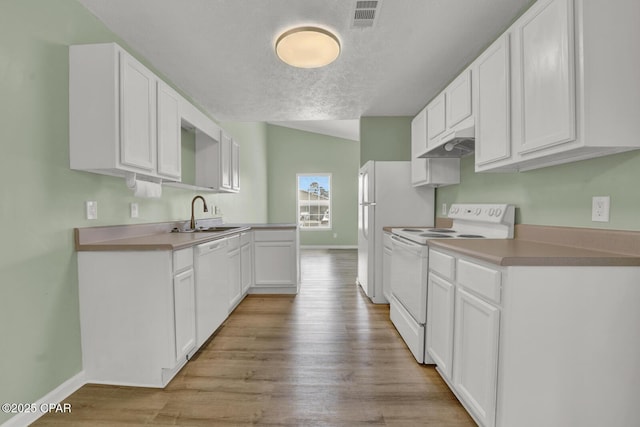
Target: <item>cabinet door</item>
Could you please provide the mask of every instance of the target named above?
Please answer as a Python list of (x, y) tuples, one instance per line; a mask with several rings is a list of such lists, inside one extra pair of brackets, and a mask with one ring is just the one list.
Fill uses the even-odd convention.
[(226, 133), (222, 132), (221, 135), (220, 160), (221, 184), (221, 189), (232, 189), (232, 175), (231, 171), (232, 165), (232, 139)]
[(240, 248), (228, 253), (228, 258), (229, 270), (228, 268), (230, 293), (229, 306), (230, 312), (239, 303), (242, 297), (241, 267), (241, 259)]
[(427, 149), (427, 112), (426, 108), (417, 114), (411, 123), (411, 181), (413, 185), (417, 185), (425, 183), (428, 179), (427, 159), (416, 157)]
[(242, 292), (245, 295), (253, 283), (253, 275), (252, 273), (253, 261), (251, 244), (246, 244), (241, 247), (241, 270)]
[(576, 131), (574, 51), (573, 20), (573, 0), (544, 0), (535, 5), (526, 14), (516, 27), (518, 41), (517, 48), (520, 85), (521, 143), (520, 153), (527, 153), (574, 140)]
[(155, 101), (155, 87), (156, 81), (154, 75), (137, 61), (127, 54), (120, 52), (120, 137), (120, 162), (124, 165), (147, 172), (156, 170)]
[(232, 189), (238, 191), (240, 188), (240, 163), (239, 159), (240, 153), (239, 144), (234, 140), (232, 140), (231, 163), (231, 185)]
[(429, 147), (437, 145), (437, 138), (443, 133), (446, 128), (445, 113), (445, 94), (443, 92), (432, 101), (427, 107), (427, 134)]
[(194, 271), (191, 269), (178, 274), (174, 278), (174, 309), (176, 360), (178, 362), (184, 359), (189, 351), (194, 348), (196, 341), (195, 314), (195, 292)]
[(454, 323), (454, 286), (450, 283), (432, 274), (429, 274), (428, 285), (427, 314), (427, 331), (426, 342), (427, 350), (444, 376), (448, 379), (452, 379), (452, 366)]
[(254, 247), (255, 267), (255, 286), (297, 286), (296, 251), (296, 246), (295, 242), (256, 242)]
[(507, 33), (489, 47), (477, 60), (475, 76), (477, 83), (475, 102), (476, 102), (475, 121), (476, 130), (475, 153), (476, 165), (480, 165), (511, 157), (511, 111), (510, 70), (510, 43), (509, 34)]
[(455, 300), (455, 334), (453, 376), (453, 384), (460, 397), (484, 426), (489, 427), (495, 424), (499, 327), (499, 309), (481, 300), (462, 289), (457, 289)]
[(179, 98), (176, 92), (163, 83), (158, 82), (157, 89), (157, 148), (158, 158), (157, 171), (158, 175), (177, 181), (181, 181), (181, 130), (179, 104)]
[(445, 90), (446, 120), (446, 127), (451, 128), (470, 116), (472, 112), (471, 75), (471, 70), (466, 70), (455, 79)]

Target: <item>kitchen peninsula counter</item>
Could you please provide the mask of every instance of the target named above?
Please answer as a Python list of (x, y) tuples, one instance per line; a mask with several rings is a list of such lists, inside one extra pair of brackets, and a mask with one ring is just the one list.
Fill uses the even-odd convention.
[(174, 228), (184, 229), (184, 222), (168, 223), (140, 224), (79, 228), (74, 229), (76, 251), (120, 251), (175, 250), (191, 247), (203, 243), (220, 239), (241, 232), (251, 230), (272, 230), (297, 229), (296, 223), (252, 224), (223, 224), (216, 222), (210, 224), (205, 221), (199, 220), (197, 225), (207, 227), (212, 226), (237, 227), (230, 230), (211, 232), (170, 232)]

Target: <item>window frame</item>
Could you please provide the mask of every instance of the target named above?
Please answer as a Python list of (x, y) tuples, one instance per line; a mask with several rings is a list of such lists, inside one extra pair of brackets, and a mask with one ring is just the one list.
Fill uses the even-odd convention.
[[(321, 173), (296, 173), (296, 220), (300, 231), (331, 231), (333, 228), (332, 214), (333, 210), (332, 206), (333, 192), (332, 173), (325, 172)], [(329, 204), (328, 208), (329, 214), (328, 226), (304, 226), (300, 218), (300, 177), (326, 177), (328, 180)]]

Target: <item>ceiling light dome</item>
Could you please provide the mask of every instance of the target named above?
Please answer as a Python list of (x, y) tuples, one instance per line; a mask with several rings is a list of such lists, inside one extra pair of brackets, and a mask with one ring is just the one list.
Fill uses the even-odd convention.
[(278, 37), (276, 44), (276, 54), (282, 61), (292, 66), (300, 68), (316, 68), (325, 66), (336, 60), (340, 53), (340, 45), (339, 41), (335, 35), (328, 31), (317, 27), (298, 27), (287, 31)]

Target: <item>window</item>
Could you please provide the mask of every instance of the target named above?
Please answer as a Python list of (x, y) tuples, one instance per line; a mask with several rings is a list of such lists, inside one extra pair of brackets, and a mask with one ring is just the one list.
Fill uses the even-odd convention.
[(324, 230), (331, 229), (331, 174), (297, 174), (297, 210), (299, 225), (301, 229), (312, 230)]

